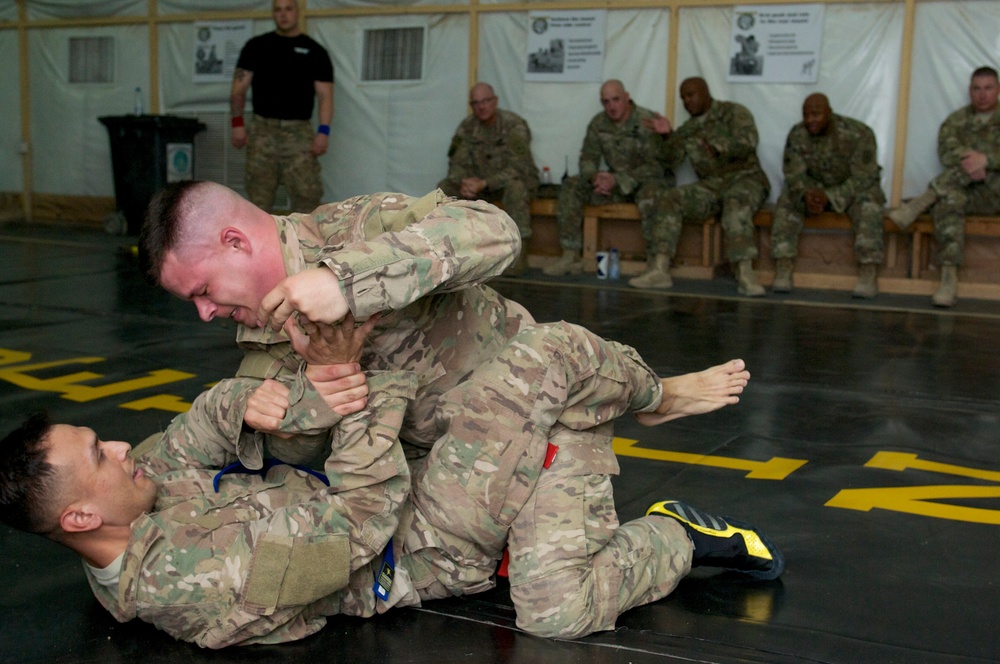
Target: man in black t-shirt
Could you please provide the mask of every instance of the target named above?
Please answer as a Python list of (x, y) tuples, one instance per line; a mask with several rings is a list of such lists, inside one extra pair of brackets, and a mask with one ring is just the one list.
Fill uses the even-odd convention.
[[(276, 30), (248, 40), (240, 53), (231, 89), (232, 145), (238, 149), (248, 145), (246, 165), (246, 192), (251, 202), (270, 212), (273, 208), (276, 189), (282, 181), (289, 191), (292, 212), (310, 212), (319, 206), (323, 193), (318, 157), (327, 151), (333, 111), (333, 67), (326, 50), (300, 30), (297, 0), (274, 0), (272, 9)], [(253, 119), (250, 127), (245, 126), (243, 114), (247, 90), (252, 90)], [(316, 98), (319, 102), (318, 116), (319, 126), (314, 133), (310, 122)]]

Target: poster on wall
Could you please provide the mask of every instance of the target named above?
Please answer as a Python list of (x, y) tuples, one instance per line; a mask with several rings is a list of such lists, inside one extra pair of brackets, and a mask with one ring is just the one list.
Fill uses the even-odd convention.
[(733, 10), (728, 82), (781, 83), (815, 83), (818, 79), (824, 6), (819, 4), (736, 6)]
[(195, 22), (194, 27), (195, 33), (193, 75), (193, 83), (208, 83), (231, 82), (239, 55), (244, 45), (252, 35), (252, 21), (225, 21)]
[(528, 14), (529, 25), (526, 62), (526, 80), (533, 82), (601, 82), (605, 49), (606, 10), (572, 10), (568, 11), (533, 11)]

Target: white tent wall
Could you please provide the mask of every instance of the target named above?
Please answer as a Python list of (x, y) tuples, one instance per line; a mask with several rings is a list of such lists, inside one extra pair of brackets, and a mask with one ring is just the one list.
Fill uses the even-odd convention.
[(28, 20), (62, 19), (114, 17), (129, 16), (145, 16), (148, 11), (148, 0), (29, 0), (26, 4)]
[[(160, 15), (167, 16), (198, 13), (223, 11), (228, 12), (258, 12), (267, 14), (271, 12), (272, 0), (157, 0), (157, 10)], [(265, 24), (268, 29), (273, 29), (273, 23), (269, 19)], [(312, 1), (308, 3), (309, 8), (313, 8), (318, 4)]]
[[(678, 0), (659, 8), (638, 0), (608, 10), (603, 78), (621, 78), (637, 103), (662, 112), (672, 107), (677, 125), (688, 117), (677, 99), (677, 86), (686, 76), (705, 76), (715, 97), (744, 103), (756, 115), (760, 137), (759, 153), (773, 186), (772, 200), (781, 189), (781, 153), (789, 127), (800, 120), (802, 99), (815, 90), (829, 95), (835, 111), (868, 122), (877, 133), (884, 188), (891, 199), (918, 193), (939, 169), (935, 148), (936, 131), (948, 113), (967, 103), (968, 74), (979, 65), (997, 66), (1000, 49), (1000, 4), (993, 0), (852, 2), (825, 5), (820, 76), (817, 85), (726, 84), (732, 5), (707, 6), (700, 0)], [(447, 145), (456, 125), (467, 112), (468, 81), (480, 79), (493, 83), (503, 106), (524, 115), (533, 129), (535, 161), (561, 177), (567, 160), (574, 174), (586, 123), (600, 109), (597, 83), (526, 83), (523, 74), (529, 10), (574, 7), (570, 2), (503, 4), (489, 0), (390, 2), (386, 0), (305, 0), (308, 32), (330, 50), (336, 72), (332, 149), (322, 159), (326, 201), (384, 188), (418, 194), (432, 187), (445, 174)], [(0, 4), (0, 56), (27, 77), (32, 178), (25, 178), (21, 157), (19, 103), (6, 103), (0, 130), (0, 189), (34, 201), (50, 196), (90, 196), (107, 201), (114, 195), (107, 134), (96, 117), (130, 112), (134, 86), (143, 86), (148, 112), (218, 116), (213, 146), (227, 144), (228, 83), (194, 84), (190, 65), (195, 21), (253, 18), (255, 33), (270, 30), (269, 0), (21, 0)], [(358, 75), (363, 29), (401, 26), (427, 25), (424, 80), (410, 83), (361, 83)], [(105, 36), (116, 39), (115, 82), (107, 85), (71, 85), (66, 82), (68, 36)], [(4, 100), (17, 101), (24, 88), (9, 76), (0, 79)], [(905, 145), (897, 147), (897, 107), (907, 103)], [(19, 62), (21, 38), (27, 41), (28, 63)], [(196, 163), (209, 156), (200, 148)], [(150, 54), (150, 36), (159, 43)], [(670, 44), (672, 26), (678, 42)]]
[[(692, 76), (701, 76), (706, 79), (714, 98), (742, 103), (754, 114), (759, 136), (758, 156), (772, 184), (771, 199), (775, 201), (783, 183), (782, 166), (783, 147), (790, 127), (802, 119), (802, 101), (812, 92), (822, 92), (828, 96), (835, 112), (861, 120), (873, 128), (878, 140), (879, 163), (883, 166), (882, 183), (886, 193), (891, 189), (894, 141), (903, 19), (903, 6), (898, 4), (825, 5), (819, 76), (816, 85), (726, 83), (726, 64), (728, 60), (732, 9), (727, 7), (682, 9), (680, 16), (678, 82)], [(678, 103), (677, 124), (689, 116)]]
[(941, 171), (937, 153), (937, 129), (949, 114), (970, 103), (968, 91), (971, 72), (981, 66), (1000, 67), (1000, 3), (992, 0), (962, 2), (932, 2), (919, 4), (915, 19), (907, 140), (906, 145), (906, 163), (903, 176), (903, 196), (908, 197), (920, 194), (926, 188), (927, 182)]
[[(18, 77), (9, 75), (0, 76), (0, 99), (4, 100), (3, 118), (0, 124), (0, 192), (18, 192), (24, 188), (23, 172), (20, 157), (22, 140), (21, 135), (21, 95)], [(16, 30), (6, 29), (0, 31), (0, 62), (5, 63), (4, 67), (15, 72), (20, 61), (18, 34)]]
[[(445, 175), (447, 147), (455, 127), (466, 112), (466, 81), (468, 77), (468, 17), (463, 14), (347, 17), (313, 19), (309, 20), (309, 33), (328, 48), (335, 68), (334, 117), (332, 125), (330, 151), (322, 159), (326, 200), (337, 200), (372, 191), (385, 190), (416, 194), (427, 193)], [(403, 28), (427, 26), (422, 81), (392, 82), (361, 82), (361, 55), (364, 30), (375, 28)]]
[[(33, 149), (32, 179), (35, 193), (77, 196), (112, 196), (114, 192), (108, 133), (97, 117), (108, 115), (121, 115), (133, 111), (134, 87), (141, 86), (147, 106), (149, 73), (148, 29), (144, 24), (133, 25), (59, 28), (29, 31), (29, 46), (31, 113), (31, 142)], [(69, 38), (80, 36), (113, 38), (115, 53), (114, 82), (106, 84), (69, 84)]]
[[(602, 110), (599, 98), (600, 82), (580, 83), (526, 83), (523, 76), (529, 22), (527, 13), (485, 13), (480, 20), (479, 79), (492, 84), (500, 99), (500, 106), (516, 112), (526, 118), (532, 130), (534, 158), (539, 168), (549, 166), (556, 181), (564, 174), (567, 162), (570, 175), (578, 173), (578, 159), (587, 125), (593, 116)], [(606, 44), (602, 80), (619, 78), (638, 105), (663, 112), (666, 92), (669, 25), (669, 11), (664, 9), (609, 10), (606, 23)]]

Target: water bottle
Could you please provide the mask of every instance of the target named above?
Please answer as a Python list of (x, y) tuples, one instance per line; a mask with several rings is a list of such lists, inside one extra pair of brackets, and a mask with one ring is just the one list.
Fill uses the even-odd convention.
[(609, 260), (608, 275), (610, 279), (615, 280), (620, 279), (620, 256), (619, 252), (615, 247), (610, 250)]
[(541, 180), (541, 184), (547, 185), (552, 183), (550, 167), (546, 166), (542, 168)]
[(134, 115), (139, 116), (143, 115), (143, 101), (142, 97), (141, 88), (137, 86), (134, 91)]

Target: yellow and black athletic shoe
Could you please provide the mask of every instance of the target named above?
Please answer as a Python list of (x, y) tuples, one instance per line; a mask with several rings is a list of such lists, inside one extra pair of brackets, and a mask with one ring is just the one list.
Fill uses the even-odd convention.
[(685, 528), (694, 546), (692, 566), (714, 566), (746, 574), (756, 579), (767, 580), (778, 578), (784, 569), (784, 557), (775, 545), (762, 533), (751, 525), (730, 518), (711, 515), (680, 501), (668, 500), (653, 504), (647, 511), (646, 515), (659, 515), (675, 519)]

